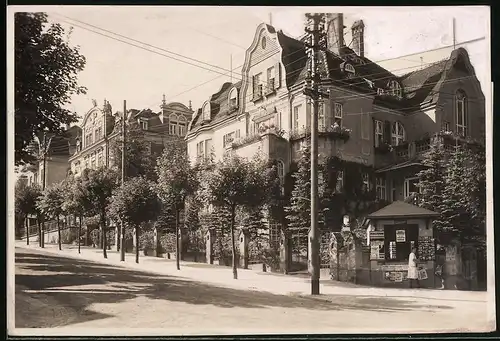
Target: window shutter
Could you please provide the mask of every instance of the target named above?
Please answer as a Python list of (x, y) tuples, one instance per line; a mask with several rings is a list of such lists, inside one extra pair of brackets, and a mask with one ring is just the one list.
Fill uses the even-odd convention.
[(275, 68), (275, 89), (279, 89), (281, 86), (281, 63), (279, 62), (277, 62)]
[(385, 121), (384, 124), (384, 140), (387, 144), (391, 144), (391, 135), (392, 137), (391, 122), (389, 121)]
[(255, 86), (255, 75), (253, 75), (251, 77), (251, 81), (252, 95), (251, 97), (252, 99), (255, 98), (256, 89)]

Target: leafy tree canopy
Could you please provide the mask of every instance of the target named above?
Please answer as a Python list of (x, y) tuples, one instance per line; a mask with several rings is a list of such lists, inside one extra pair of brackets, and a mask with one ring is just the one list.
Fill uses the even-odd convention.
[(78, 121), (78, 115), (63, 107), (69, 103), (72, 95), (85, 93), (86, 89), (78, 84), (76, 75), (84, 69), (86, 61), (79, 51), (79, 47), (70, 47), (69, 42), (70, 32), (66, 33), (60, 24), (48, 24), (47, 13), (24, 13), (20, 12), (15, 14), (15, 31), (14, 35), (15, 45), (15, 161), (16, 165), (33, 162), (34, 158), (28, 147), (34, 136), (44, 131), (55, 133), (61, 133), (65, 125)]
[(117, 188), (114, 193), (109, 209), (111, 215), (118, 218), (135, 227), (139, 227), (142, 223), (154, 220), (159, 213), (161, 204), (157, 195), (154, 189), (154, 184), (144, 178), (140, 177), (126, 181), (123, 186)]

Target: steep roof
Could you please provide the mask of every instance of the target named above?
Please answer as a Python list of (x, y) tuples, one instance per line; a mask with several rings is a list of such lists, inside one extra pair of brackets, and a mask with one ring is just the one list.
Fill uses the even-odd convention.
[(400, 77), (401, 82), (408, 101), (417, 104), (424, 102), (436, 85), (445, 70), (446, 66), (449, 61), (449, 57), (426, 67), (425, 68), (408, 73)]
[(395, 201), (387, 206), (367, 216), (367, 218), (371, 219), (410, 218), (422, 218), (435, 217), (440, 215), (433, 211), (429, 210), (401, 201)]
[[(236, 115), (238, 111), (230, 112), (228, 97), (231, 89), (235, 88), (240, 91), (242, 83), (241, 81), (235, 83), (227, 82), (223, 84), (218, 92), (211, 95), (209, 100), (211, 109), (211, 123), (219, 122), (230, 115)], [(202, 112), (202, 108), (199, 108), (196, 112), (192, 121), (190, 125), (190, 130), (193, 128), (201, 125), (201, 121), (200, 119)]]

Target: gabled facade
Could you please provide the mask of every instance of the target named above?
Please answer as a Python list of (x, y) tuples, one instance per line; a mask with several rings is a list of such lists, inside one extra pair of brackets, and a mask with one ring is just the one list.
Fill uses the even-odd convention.
[[(344, 160), (375, 168), (377, 176), (367, 180), (369, 187), (376, 188), (378, 197), (391, 201), (402, 200), (416, 190), (414, 176), (421, 167), (420, 157), (429, 147), (430, 139), (439, 136), (453, 143), (473, 139), (484, 143), (485, 121), (485, 107), (484, 96), (466, 50), (462, 48), (453, 51), (449, 58), (402, 76), (397, 76), (364, 56), (364, 24), (358, 20), (352, 27), (354, 48), (348, 48), (332, 34), (327, 34), (329, 51), (320, 52), (319, 65), (324, 90), (328, 90), (331, 97), (323, 99), (318, 116), (320, 157), (337, 156)], [(257, 28), (253, 41), (247, 50), (240, 83), (225, 83), (194, 115), (186, 137), (190, 159), (194, 162), (201, 157), (210, 156), (217, 160), (228, 152), (250, 157), (259, 152), (281, 163), (284, 175), (288, 172), (310, 130), (311, 106), (303, 92), (309, 64), (303, 42), (287, 36), (270, 25), (262, 24)], [(327, 14), (327, 28), (338, 31), (344, 29), (342, 14)], [(455, 134), (458, 138), (449, 140), (450, 134)]]
[[(81, 134), (77, 139), (76, 147), (69, 160), (71, 170), (73, 174), (78, 175), (86, 168), (94, 169), (103, 166), (109, 167), (118, 164), (118, 160), (115, 160), (110, 148), (110, 142), (120, 137), (122, 133), (122, 122), (123, 112), (113, 112), (110, 103), (106, 101), (101, 109), (96, 105), (87, 112), (81, 126)], [(166, 103), (164, 98), (161, 107), (161, 111), (157, 113), (149, 109), (138, 110), (134, 109), (127, 110), (127, 124), (137, 124), (144, 132), (144, 137), (149, 143), (149, 150), (153, 153), (160, 153), (167, 141), (184, 137), (188, 127), (188, 123), (192, 118), (192, 110), (181, 103)]]

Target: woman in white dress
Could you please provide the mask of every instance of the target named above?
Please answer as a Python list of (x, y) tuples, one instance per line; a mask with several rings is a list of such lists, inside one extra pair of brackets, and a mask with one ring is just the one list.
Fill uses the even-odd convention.
[(414, 282), (416, 282), (418, 289), (420, 286), (418, 279), (418, 273), (417, 264), (418, 260), (416, 256), (416, 249), (417, 248), (413, 247), (409, 256), (408, 269), (408, 277), (407, 277), (410, 283), (410, 288), (414, 288), (413, 287)]

